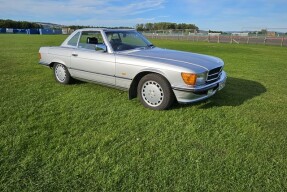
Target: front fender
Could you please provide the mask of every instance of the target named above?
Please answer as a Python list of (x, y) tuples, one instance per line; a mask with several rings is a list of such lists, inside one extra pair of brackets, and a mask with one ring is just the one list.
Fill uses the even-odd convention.
[(141, 70), (140, 69), (139, 73), (156, 73), (161, 75), (167, 79), (167, 75), (162, 71), (158, 69), (152, 68), (145, 68)]
[(130, 83), (129, 94), (129, 99), (132, 99), (137, 97), (137, 90), (138, 84), (142, 77), (143, 77), (148, 74), (153, 73), (154, 73), (158, 74), (162, 76), (169, 82), (164, 72), (161, 71), (157, 69), (151, 68), (147, 68), (140, 70), (138, 74), (134, 77), (131, 84)]

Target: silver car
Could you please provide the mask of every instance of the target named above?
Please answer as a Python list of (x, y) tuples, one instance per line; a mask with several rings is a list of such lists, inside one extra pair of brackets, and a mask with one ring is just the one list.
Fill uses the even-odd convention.
[(143, 105), (148, 108), (156, 110), (161, 110), (169, 108), (175, 101), (182, 103), (190, 103), (209, 98), (225, 86), (226, 74), (223, 70), (224, 63), (221, 59), (211, 56), (193, 53), (157, 48), (141, 34), (134, 30), (88, 28), (76, 30), (58, 47), (41, 47), (39, 51), (40, 60), (39, 63), (53, 69), (56, 81), (63, 84), (70, 84), (74, 78), (85, 81), (93, 82), (121, 89), (128, 91), (129, 99), (138, 97)]

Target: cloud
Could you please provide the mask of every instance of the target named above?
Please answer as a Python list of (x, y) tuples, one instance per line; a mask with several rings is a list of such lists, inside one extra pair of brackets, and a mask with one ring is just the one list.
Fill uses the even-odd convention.
[(161, 21), (183, 23), (194, 23), (202, 29), (227, 30), (239, 30), (247, 26), (263, 26), (268, 27), (272, 26), (279, 27), (286, 27), (287, 19), (287, 1), (285, 0), (238, 0), (234, 1), (226, 0), (180, 0), (176, 1), (170, 0), (81, 0), (47, 0), (43, 1), (39, 0), (18, 0), (17, 2), (9, 0), (0, 0), (0, 18), (5, 19), (35, 21), (50, 22), (59, 24), (76, 25), (107, 26), (134, 26), (138, 23), (157, 22)]
[[(89, 25), (98, 25), (105, 20), (108, 22), (114, 21), (118, 21), (127, 19), (127, 23), (131, 23), (132, 19), (130, 19), (131, 16), (135, 17), (134, 21), (141, 20), (137, 15), (138, 15), (157, 10), (163, 8), (165, 0), (136, 0), (132, 1), (112, 0), (65, 0), (61, 1), (51, 0), (42, 1), (34, 0), (29, 0), (21, 1), (17, 2), (17, 6), (15, 6), (15, 2), (10, 1), (6, 1), (0, 0), (1, 7), (0, 8), (0, 18), (13, 18), (11, 19), (19, 18), (16, 20), (28, 20), (35, 18), (39, 21), (43, 21), (50, 22), (54, 21), (58, 23), (62, 24), (62, 22), (71, 23), (74, 21), (82, 21), (86, 24), (88, 21), (92, 21), (95, 23)], [(148, 18), (143, 20), (149, 20)]]
[(286, 17), (287, 9), (287, 0), (274, 0), (270, 1), (266, 0), (255, 0), (251, 1), (247, 0), (239, 0), (235, 1), (225, 0), (219, 0), (215, 1), (209, 0), (182, 0), (182, 4), (179, 8), (178, 12), (182, 13), (180, 19), (185, 22), (191, 22), (197, 24), (201, 29), (224, 30), (241, 30), (248, 27), (247, 26), (260, 28), (264, 27), (266, 28), (275, 26), (280, 27), (284, 27), (287, 21)]
[(63, 21), (64, 24), (69, 25), (91, 25), (92, 22), (93, 26), (111, 27), (124, 26), (129, 26), (133, 27), (136, 25), (134, 24), (141, 23), (154, 22), (155, 20), (155, 18), (138, 18), (122, 19), (118, 18), (120, 19), (107, 19), (103, 20), (93, 19), (82, 20), (68, 21)]

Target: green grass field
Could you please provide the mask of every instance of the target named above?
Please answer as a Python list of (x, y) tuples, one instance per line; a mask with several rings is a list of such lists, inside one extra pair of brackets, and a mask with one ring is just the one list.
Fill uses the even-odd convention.
[(153, 40), (154, 44), (159, 47), (209, 54), (222, 58), (226, 62), (225, 69), (229, 76), (225, 89), (206, 101), (190, 105), (176, 105), (169, 111), (154, 111), (144, 108), (137, 99), (129, 100), (126, 92), (89, 83), (78, 83), (66, 86), (55, 83), (51, 70), (38, 64), (38, 49), (42, 46), (59, 45), (67, 36), (50, 36), (0, 35), (0, 97), (1, 101), (0, 115), (0, 191), (151, 191), (287, 191), (287, 80), (287, 47), (248, 45), (213, 44), (178, 41)]

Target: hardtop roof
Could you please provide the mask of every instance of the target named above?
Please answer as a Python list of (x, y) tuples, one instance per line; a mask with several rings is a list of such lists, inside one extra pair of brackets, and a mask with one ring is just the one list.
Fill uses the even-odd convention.
[(104, 32), (109, 31), (135, 31), (135, 29), (119, 29), (121, 28), (117, 29), (103, 28), (85, 28), (81, 29), (77, 29), (76, 31), (106, 31)]

